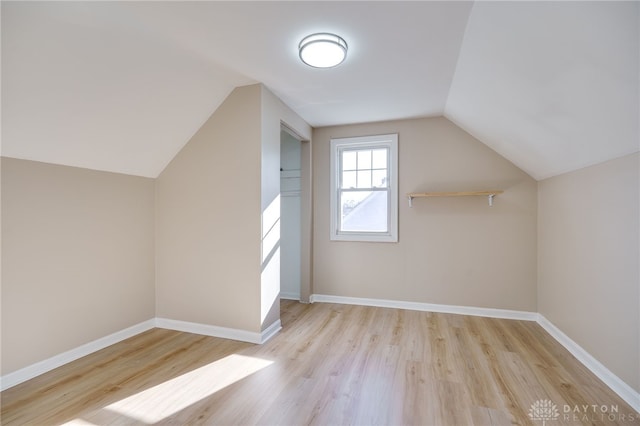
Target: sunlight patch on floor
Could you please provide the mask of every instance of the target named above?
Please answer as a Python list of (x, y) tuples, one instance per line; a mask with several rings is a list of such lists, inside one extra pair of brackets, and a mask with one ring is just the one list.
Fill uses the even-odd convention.
[[(259, 371), (271, 365), (273, 361), (235, 354), (226, 357), (150, 388), (104, 407), (103, 412), (107, 411), (136, 421), (148, 424), (154, 424), (212, 395), (218, 391)], [(89, 421), (92, 417), (86, 417)]]
[(78, 418), (65, 423), (61, 426), (98, 426), (94, 423), (90, 422), (83, 419)]

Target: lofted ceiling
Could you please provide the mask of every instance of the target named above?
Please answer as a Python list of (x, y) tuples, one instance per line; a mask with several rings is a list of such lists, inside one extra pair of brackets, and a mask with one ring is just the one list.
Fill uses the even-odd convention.
[(475, 5), (467, 27), (452, 85), (443, 114), (538, 180), (639, 151), (640, 100), (640, 13), (639, 2), (479, 2)]
[[(639, 151), (640, 6), (638, 2), (402, 2), (334, 1), (266, 2), (2, 2), (2, 155), (12, 157), (152, 177), (156, 177), (235, 87), (262, 82), (313, 127), (427, 116), (446, 116), (538, 180)], [(307, 67), (298, 59), (297, 44), (305, 35), (320, 31), (334, 32), (345, 38), (350, 47), (346, 62), (333, 69), (320, 70)]]

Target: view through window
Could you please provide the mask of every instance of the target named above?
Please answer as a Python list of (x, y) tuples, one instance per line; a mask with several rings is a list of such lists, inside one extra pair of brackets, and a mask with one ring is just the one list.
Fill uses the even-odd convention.
[(345, 231), (388, 232), (388, 213), (387, 209), (388, 199), (388, 147), (379, 149), (349, 150), (343, 150), (341, 154), (341, 167), (340, 204), (341, 211), (340, 230)]
[(332, 216), (333, 222), (332, 239), (346, 240), (395, 241), (397, 225), (397, 187), (396, 180), (397, 135), (382, 135), (371, 137), (332, 139), (332, 202)]

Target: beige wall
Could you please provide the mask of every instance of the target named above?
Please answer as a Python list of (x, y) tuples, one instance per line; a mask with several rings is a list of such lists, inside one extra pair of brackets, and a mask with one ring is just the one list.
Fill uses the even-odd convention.
[(156, 183), (156, 303), (158, 317), (258, 332), (260, 323), (260, 276), (261, 138), (261, 86), (256, 85), (236, 88), (158, 177)]
[[(261, 259), (261, 214), (279, 194), (280, 122), (284, 122), (307, 139), (311, 137), (311, 128), (263, 86), (256, 85), (236, 89), (156, 180), (6, 158), (2, 159), (2, 341), (2, 374), (6, 374), (156, 316), (251, 331), (260, 331), (278, 319), (279, 266), (277, 277), (265, 277)], [(260, 308), (271, 293), (267, 310)]]
[[(279, 204), (280, 122), (289, 120), (300, 131), (310, 134), (310, 127), (260, 84), (235, 89), (156, 180), (156, 233), (157, 317), (259, 332), (279, 319), (279, 260), (277, 250), (280, 231), (272, 226), (279, 218)], [(262, 247), (262, 240), (268, 241), (268, 247)]]
[(640, 247), (640, 153), (627, 156), (539, 182), (539, 286), (538, 290), (539, 312), (634, 389), (640, 392), (640, 274), (639, 269)]
[[(280, 288), (280, 237), (281, 231), (280, 216), (280, 162), (281, 152), (280, 143), (281, 128), (283, 123), (302, 138), (310, 141), (311, 135), (311, 127), (267, 89), (261, 85), (261, 134), (262, 138), (261, 177), (262, 245), (261, 286), (261, 328), (264, 329), (280, 318), (279, 298)], [(273, 240), (277, 240), (276, 245), (272, 244)], [(271, 234), (278, 234), (275, 238)]]
[(2, 158), (2, 374), (9, 373), (154, 317), (154, 181), (150, 179), (7, 158)]
[[(313, 130), (262, 85), (237, 87), (156, 180), (20, 160), (3, 158), (1, 163), (2, 223), (2, 375), (156, 316), (257, 332), (279, 319), (279, 268), (277, 246), (262, 246), (274, 222), (264, 223), (274, 204), (279, 219), (280, 123), (284, 123), (313, 144), (302, 144), (313, 159), (313, 247), (306, 249), (313, 260), (313, 293), (531, 311), (538, 311), (626, 382), (640, 391), (640, 153), (538, 182), (443, 117), (320, 128)], [(399, 133), (399, 243), (330, 242), (329, 238), (329, 144), (330, 138)], [(406, 192), (503, 189), (491, 209), (483, 197), (415, 199), (413, 208), (407, 207)]]
[[(536, 311), (536, 236), (537, 182), (480, 142), (444, 118), (420, 119), (314, 129), (313, 140), (314, 198), (314, 294), (322, 294), (532, 311)], [(329, 142), (331, 138), (399, 133), (399, 243), (333, 242), (329, 240)], [(488, 207), (486, 198), (471, 197), (457, 198), (415, 199), (413, 208), (409, 208), (404, 195), (409, 192), (463, 190), (479, 190), (483, 189), (504, 189), (505, 193), (496, 197), (493, 208)]]

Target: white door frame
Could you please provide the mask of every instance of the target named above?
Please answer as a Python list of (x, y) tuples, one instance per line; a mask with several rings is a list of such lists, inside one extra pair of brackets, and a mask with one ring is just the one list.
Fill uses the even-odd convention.
[(301, 263), (300, 268), (301, 272), (300, 283), (300, 301), (304, 303), (309, 303), (312, 292), (313, 284), (313, 210), (312, 181), (312, 157), (311, 140), (307, 140), (285, 123), (281, 121), (281, 129), (288, 133), (301, 142), (301, 193), (300, 197), (301, 203), (301, 257)]

